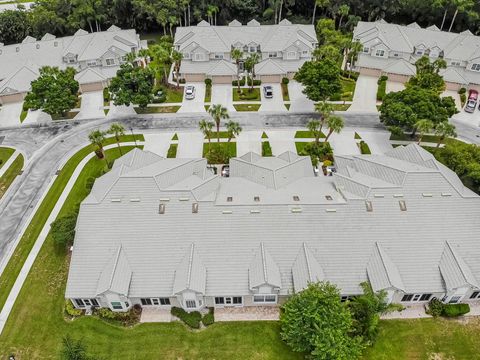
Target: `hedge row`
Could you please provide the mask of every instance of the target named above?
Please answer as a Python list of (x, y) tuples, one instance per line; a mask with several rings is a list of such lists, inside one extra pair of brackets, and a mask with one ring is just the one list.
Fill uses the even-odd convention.
[(196, 329), (200, 329), (200, 323), (202, 322), (204, 326), (208, 326), (214, 323), (214, 312), (213, 308), (209, 308), (209, 313), (204, 315), (203, 318), (201, 313), (197, 311), (187, 312), (183, 309), (178, 307), (171, 307), (171, 314), (178, 318), (191, 328)]
[(429, 303), (427, 308), (426, 313), (434, 317), (440, 316), (449, 317), (456, 317), (464, 315), (470, 312), (469, 304), (460, 303), (456, 304), (445, 304), (438, 299), (434, 297)]
[(378, 79), (377, 84), (378, 84), (377, 95), (377, 101), (382, 101), (386, 94), (386, 85), (388, 78), (387, 76), (383, 75)]

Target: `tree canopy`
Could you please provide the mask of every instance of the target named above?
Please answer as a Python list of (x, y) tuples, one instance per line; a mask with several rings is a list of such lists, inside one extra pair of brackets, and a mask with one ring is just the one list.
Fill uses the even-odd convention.
[(25, 107), (35, 110), (40, 109), (51, 115), (56, 115), (63, 114), (74, 108), (77, 102), (77, 96), (79, 88), (79, 84), (74, 78), (76, 72), (73, 68), (68, 67), (64, 70), (60, 70), (59, 68), (46, 66), (41, 68), (39, 77), (31, 82), (31, 89), (25, 98)]
[(111, 81), (109, 88), (115, 105), (128, 105), (135, 104), (144, 109), (153, 99), (153, 93), (154, 77), (151, 70), (148, 68), (137, 67), (130, 63), (122, 64), (115, 77)]
[(329, 58), (320, 60), (305, 62), (296, 74), (295, 79), (304, 85), (304, 94), (311, 100), (317, 102), (326, 100), (331, 96), (341, 91), (340, 76), (340, 70), (337, 63), (333, 60)]
[(445, 82), (443, 78), (439, 73), (441, 69), (446, 69), (447, 66), (445, 60), (441, 59), (438, 59), (432, 62), (430, 60), (427, 56), (424, 56), (415, 62), (416, 70), (416, 75), (410, 78), (408, 82), (406, 83), (406, 87), (417, 86), (423, 89), (429, 89), (440, 93), (445, 90)]

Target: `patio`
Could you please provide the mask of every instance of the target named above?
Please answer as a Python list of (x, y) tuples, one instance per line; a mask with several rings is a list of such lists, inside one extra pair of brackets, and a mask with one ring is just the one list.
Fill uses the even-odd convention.
[(215, 308), (215, 322), (241, 321), (275, 321), (279, 320), (279, 307), (275, 306), (250, 306), (246, 307), (233, 307)]
[(156, 307), (143, 307), (140, 320), (140, 323), (159, 322), (165, 322), (163, 323), (171, 322), (172, 320), (170, 309), (164, 309)]

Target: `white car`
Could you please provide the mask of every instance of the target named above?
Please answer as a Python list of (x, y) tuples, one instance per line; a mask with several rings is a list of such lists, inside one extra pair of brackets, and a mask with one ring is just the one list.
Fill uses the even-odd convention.
[(187, 86), (186, 85), (185, 92), (185, 99), (190, 100), (195, 98), (195, 87), (191, 85)]

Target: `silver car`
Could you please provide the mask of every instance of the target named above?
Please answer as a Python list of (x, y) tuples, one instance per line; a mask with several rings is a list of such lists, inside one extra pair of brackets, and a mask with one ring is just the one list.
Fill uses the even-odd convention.
[(185, 89), (185, 99), (190, 100), (195, 98), (195, 87), (192, 85), (187, 85)]
[(265, 98), (273, 98), (273, 87), (269, 85), (267, 85), (263, 87), (264, 94)]

